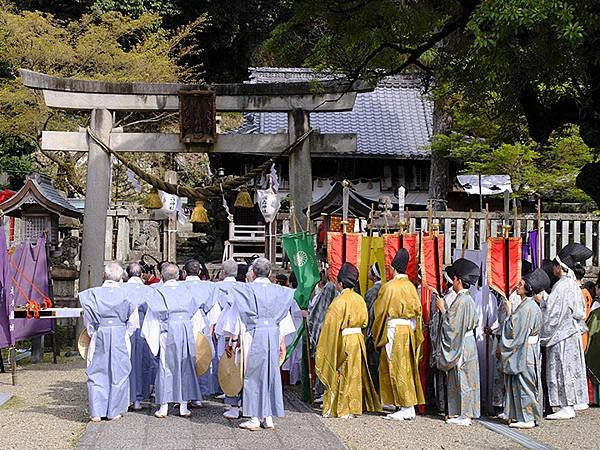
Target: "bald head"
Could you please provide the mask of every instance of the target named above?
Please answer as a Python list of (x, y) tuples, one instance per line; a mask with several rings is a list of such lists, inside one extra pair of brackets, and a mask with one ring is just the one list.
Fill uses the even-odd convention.
[(115, 261), (109, 263), (105, 266), (104, 273), (105, 279), (118, 282), (122, 280), (124, 271), (120, 264)]
[(178, 266), (172, 263), (164, 263), (162, 266), (161, 274), (163, 282), (166, 282), (172, 280), (177, 280), (179, 277), (179, 270)]

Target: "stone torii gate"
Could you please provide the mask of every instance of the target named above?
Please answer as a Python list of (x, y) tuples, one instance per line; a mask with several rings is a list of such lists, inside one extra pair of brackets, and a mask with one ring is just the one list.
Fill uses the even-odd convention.
[[(342, 80), (313, 83), (302, 82), (263, 84), (225, 84), (203, 85), (168, 83), (122, 83), (60, 78), (21, 69), (20, 74), (25, 87), (42, 91), (44, 101), (47, 107), (70, 110), (91, 111), (90, 130), (115, 152), (155, 152), (180, 153), (190, 152), (277, 155), (310, 129), (309, 112), (349, 111), (353, 108), (357, 92), (365, 92), (373, 89), (361, 82), (351, 84)], [(179, 94), (185, 91), (209, 90), (216, 93), (216, 110), (222, 112), (286, 112), (288, 116), (288, 132), (275, 134), (219, 134), (214, 146), (182, 143), (178, 133), (124, 133), (120, 128), (113, 128), (113, 111), (180, 111)], [(88, 166), (81, 257), (80, 289), (97, 286), (102, 282), (107, 211), (110, 197), (110, 156), (84, 132), (42, 131), (42, 150), (88, 152)], [(330, 154), (351, 153), (356, 151), (356, 134), (321, 134), (314, 131), (310, 136), (289, 154), (290, 193), (300, 213), (311, 203), (312, 188), (311, 154)]]

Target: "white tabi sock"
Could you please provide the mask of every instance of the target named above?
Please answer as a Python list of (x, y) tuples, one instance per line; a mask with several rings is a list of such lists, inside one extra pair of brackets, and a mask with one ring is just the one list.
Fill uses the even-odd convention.
[(137, 400), (135, 401), (134, 401), (133, 405), (133, 409), (137, 410), (141, 409), (141, 402)]
[(164, 403), (166, 404), (161, 404), (159, 410), (155, 413), (162, 416), (166, 416), (168, 413), (168, 403)]
[(186, 415), (190, 414), (190, 412), (187, 405), (187, 402), (181, 402), (180, 404), (179, 411), (180, 415)]

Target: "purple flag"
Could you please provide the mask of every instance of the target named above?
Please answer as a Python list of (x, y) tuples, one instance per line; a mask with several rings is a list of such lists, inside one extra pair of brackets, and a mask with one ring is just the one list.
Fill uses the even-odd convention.
[(538, 259), (538, 230), (532, 230), (528, 232), (527, 241), (528, 251), (531, 258), (532, 268), (534, 270), (540, 267), (540, 262)]
[(0, 325), (2, 329), (0, 333), (0, 347), (12, 346), (17, 341), (52, 332), (54, 328), (54, 321), (46, 319), (14, 319), (14, 307), (25, 305), (29, 299), (41, 304), (45, 296), (49, 296), (48, 277), (48, 263), (46, 253), (45, 239), (41, 236), (35, 244), (28, 242), (21, 243), (12, 252), (8, 252), (3, 233), (0, 242), (0, 250), (2, 254), (2, 277), (4, 308), (0, 308)]
[(9, 322), (8, 291), (7, 287), (8, 261), (7, 245), (4, 227), (0, 224), (0, 348), (8, 347), (11, 341), (11, 336), (9, 328)]

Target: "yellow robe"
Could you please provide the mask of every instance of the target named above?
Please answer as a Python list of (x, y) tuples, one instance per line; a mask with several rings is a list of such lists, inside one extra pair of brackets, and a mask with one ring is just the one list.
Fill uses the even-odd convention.
[[(374, 305), (374, 323), (372, 329), (374, 343), (380, 354), (379, 376), (381, 403), (404, 407), (408, 407), (424, 403), (424, 397), (419, 374), (419, 363), (421, 347), (423, 340), (421, 302), (417, 291), (413, 283), (405, 276), (398, 276), (382, 286)], [(388, 320), (397, 318), (408, 319), (416, 319), (416, 330), (408, 325), (396, 325), (390, 359), (386, 350), (388, 342)]]
[(365, 328), (368, 324), (368, 313), (364, 299), (351, 289), (345, 289), (330, 305), (325, 317), (316, 350), (315, 370), (317, 375), (326, 388), (323, 398), (323, 415), (337, 417), (344, 416), (350, 414), (360, 415), (364, 410), (371, 411), (381, 411), (381, 405), (371, 379), (367, 364), (364, 333), (342, 335), (342, 330), (346, 328)]

